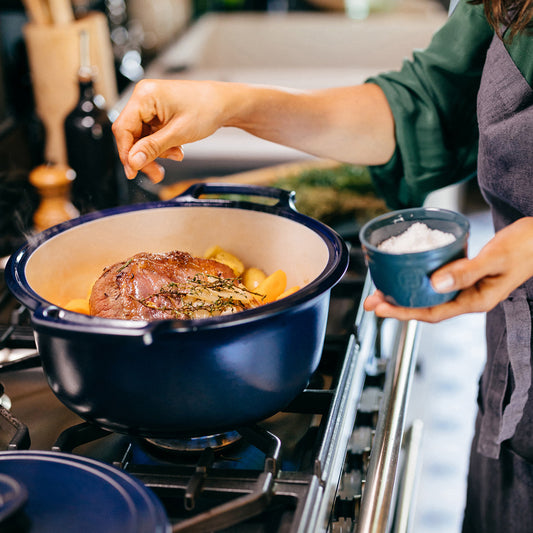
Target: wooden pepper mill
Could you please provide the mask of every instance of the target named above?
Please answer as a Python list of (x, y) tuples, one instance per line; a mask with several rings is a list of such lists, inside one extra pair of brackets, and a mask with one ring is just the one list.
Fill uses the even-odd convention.
[(30, 182), (37, 190), (41, 200), (33, 218), (34, 226), (36, 231), (42, 231), (52, 226), (79, 216), (79, 212), (70, 201), (71, 182), (75, 179), (75, 173), (71, 168), (66, 165), (60, 164), (50, 164), (48, 165), (41, 165), (32, 170), (29, 177)]

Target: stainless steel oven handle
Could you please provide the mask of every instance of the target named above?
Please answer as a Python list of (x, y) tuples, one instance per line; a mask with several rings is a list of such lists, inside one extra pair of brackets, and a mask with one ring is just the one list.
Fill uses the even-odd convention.
[(408, 399), (415, 365), (418, 337), (418, 323), (414, 321), (400, 322), (399, 333), (389, 363), (383, 398), (383, 409), (379, 416), (362, 497), (360, 514), (357, 529), (357, 533), (386, 533), (391, 516), (391, 504), (394, 492)]
[(409, 533), (412, 529), (413, 507), (412, 505), (415, 497), (420, 464), (419, 459), (422, 440), (423, 428), (423, 423), (420, 419), (415, 419), (405, 433), (403, 446), (405, 456), (401, 481), (399, 488), (394, 523), (391, 533)]

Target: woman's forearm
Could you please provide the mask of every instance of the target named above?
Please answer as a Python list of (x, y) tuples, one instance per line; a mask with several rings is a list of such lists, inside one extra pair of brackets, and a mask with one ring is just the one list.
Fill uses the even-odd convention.
[(238, 127), (256, 136), (318, 156), (352, 163), (373, 165), (386, 163), (392, 155), (395, 145), (393, 117), (385, 96), (379, 87), (370, 83), (358, 86), (328, 89), (319, 91), (297, 92), (275, 88), (252, 86), (241, 86), (242, 93), (236, 92), (234, 96), (238, 99), (238, 103), (231, 106), (233, 113), (229, 115), (225, 125)]
[(374, 165), (386, 163), (392, 155), (395, 145), (393, 117), (385, 97), (380, 88), (373, 84), (305, 92), (295, 92), (279, 88), (209, 81), (188, 81), (144, 80), (137, 85), (129, 101), (113, 125), (119, 153), (128, 177), (132, 178), (141, 169), (154, 179), (161, 179), (161, 172), (154, 160), (159, 157), (167, 157), (180, 160), (183, 156), (181, 146), (207, 137), (222, 127), (237, 127), (261, 138), (318, 156), (356, 164)]

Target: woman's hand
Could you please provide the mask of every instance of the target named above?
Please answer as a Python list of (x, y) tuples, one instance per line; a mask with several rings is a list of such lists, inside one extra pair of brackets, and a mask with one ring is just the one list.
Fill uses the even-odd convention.
[(387, 302), (381, 292), (377, 291), (365, 300), (364, 307), (367, 311), (374, 311), (378, 316), (406, 320), (412, 319), (434, 323), (465, 313), (482, 312), (488, 311), (507, 298), (512, 291), (528, 279), (533, 276), (533, 217), (524, 217), (498, 232), (483, 248), (477, 256), (471, 259), (461, 259), (453, 262), (436, 271), (431, 278), (431, 283), (437, 292), (461, 291), (453, 301), (429, 308), (406, 308), (395, 306)]
[(181, 145), (207, 137), (223, 125), (224, 120), (223, 116), (224, 108), (221, 96), (225, 93), (221, 87), (214, 90), (216, 83), (160, 80), (143, 80), (137, 84), (127, 104), (113, 124), (113, 131), (117, 142), (118, 152), (128, 178), (132, 180), (141, 169), (154, 181), (158, 183), (164, 176), (163, 168), (154, 161), (159, 157), (182, 161), (184, 153)]

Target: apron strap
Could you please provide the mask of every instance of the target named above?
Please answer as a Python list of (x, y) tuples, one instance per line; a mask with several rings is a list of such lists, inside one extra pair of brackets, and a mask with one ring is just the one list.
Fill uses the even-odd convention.
[[(487, 398), (487, 408), (483, 414), (480, 427), (477, 451), (483, 455), (496, 460), (499, 456), (501, 443), (514, 435), (517, 426), (522, 417), (524, 408), (527, 401), (531, 382), (531, 313), (525, 287), (518, 287), (502, 305), (506, 323), (507, 343), (504, 349), (498, 348), (492, 366)], [(508, 404), (503, 408), (504, 400), (509, 380), (509, 370), (511, 370), (514, 381), (514, 387)]]
[(504, 410), (498, 439), (499, 443), (512, 437), (518, 424), (522, 417), (525, 404), (526, 404), (531, 383), (531, 314), (525, 288), (521, 287), (512, 293), (512, 297), (503, 302), (506, 320), (507, 334), (507, 344), (511, 368), (514, 380), (514, 386), (509, 403)]

